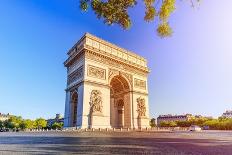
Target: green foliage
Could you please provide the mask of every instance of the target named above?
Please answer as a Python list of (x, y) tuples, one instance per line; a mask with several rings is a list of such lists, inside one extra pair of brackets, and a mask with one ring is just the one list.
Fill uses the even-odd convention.
[[(108, 24), (109, 25), (116, 24), (120, 25), (123, 29), (129, 29), (132, 23), (129, 16), (128, 11), (129, 8), (133, 8), (137, 3), (137, 1), (135, 0), (80, 0), (80, 6), (81, 10), (86, 11), (87, 11), (90, 6), (94, 12), (99, 19), (103, 19), (104, 23)], [(155, 16), (157, 16), (159, 20), (158, 23), (157, 32), (160, 37), (166, 37), (171, 36), (172, 32), (173, 32), (171, 28), (168, 23), (169, 18), (176, 8), (175, 6), (176, 4), (176, 0), (143, 0), (143, 1), (145, 5), (145, 14), (144, 19), (146, 22), (150, 22), (155, 20)], [(190, 0), (191, 4), (193, 5), (193, 7), (195, 2), (199, 2), (199, 0)]]
[(177, 123), (172, 121), (171, 123), (170, 121), (170, 127), (176, 127), (177, 125)]
[(167, 22), (166, 22), (159, 24), (159, 25), (157, 29), (157, 32), (160, 37), (166, 37), (171, 36), (173, 32), (170, 26)]
[(205, 122), (204, 123), (205, 126), (209, 126), (210, 129), (221, 130), (232, 130), (232, 119), (222, 119), (218, 118), (220, 119), (215, 119), (209, 120)]
[(12, 129), (15, 128), (19, 129), (20, 127), (20, 125), (22, 121), (22, 117), (20, 116), (11, 116), (10, 119), (5, 121), (4, 124), (5, 127), (8, 128)]
[[(23, 129), (33, 129), (34, 128), (34, 124), (35, 124), (33, 120), (27, 119), (23, 121), (21, 125), (23, 125), (21, 126), (25, 128)], [(21, 129), (22, 129), (22, 128), (21, 127)]]
[(37, 129), (41, 129), (46, 127), (47, 125), (47, 121), (46, 120), (42, 118), (39, 118), (35, 120), (34, 125)]
[(150, 121), (150, 126), (152, 127), (156, 127), (155, 117), (154, 119), (153, 117)]
[(202, 117), (204, 118), (196, 118), (185, 121), (165, 122), (167, 121), (163, 122), (160, 123), (160, 127), (176, 127), (174, 126), (183, 127), (190, 127), (192, 125), (197, 125), (202, 127), (207, 126), (210, 128), (208, 129), (217, 130), (232, 130), (232, 119), (225, 118), (213, 119), (206, 118)]
[(156, 15), (156, 10), (154, 6), (153, 5), (153, 4), (155, 0), (144, 0), (145, 6), (146, 11), (145, 12), (144, 20), (148, 22), (149, 22), (153, 21), (155, 17), (157, 14)]
[(160, 123), (160, 127), (176, 127), (177, 125), (177, 123), (173, 121), (163, 121), (161, 122)]
[(47, 121), (45, 119), (41, 118), (36, 119), (35, 121), (28, 119), (22, 119), (22, 117), (20, 116), (11, 116), (8, 120), (2, 121), (0, 121), (0, 128), (15, 129), (25, 130), (26, 129), (33, 129), (37, 128), (38, 129), (45, 128), (47, 124)]
[(62, 129), (63, 125), (63, 123), (60, 123), (56, 122), (52, 124), (52, 129)]
[(163, 2), (160, 9), (159, 14), (159, 19), (164, 22), (166, 22), (175, 9), (175, 5), (176, 1), (174, 0), (163, 0)]
[(0, 129), (4, 127), (4, 122), (2, 121), (0, 121)]
[(5, 121), (4, 122), (4, 127), (7, 128), (11, 129), (15, 128), (13, 124), (13, 123), (8, 120), (7, 120)]
[(190, 127), (192, 123), (189, 121), (176, 121), (177, 125), (177, 126), (182, 127)]

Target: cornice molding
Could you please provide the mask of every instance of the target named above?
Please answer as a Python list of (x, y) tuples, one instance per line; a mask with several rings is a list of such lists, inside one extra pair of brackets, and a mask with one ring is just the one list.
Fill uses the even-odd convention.
[(135, 67), (140, 68), (147, 72), (149, 72), (149, 70), (147, 66), (147, 60), (144, 58), (132, 52), (117, 46), (111, 43), (92, 35), (88, 33), (86, 33), (69, 51), (68, 53), (69, 57), (64, 63), (64, 64), (66, 67), (70, 64), (68, 63), (72, 63), (73, 58), (77, 56), (83, 49), (91, 50), (92, 52), (96, 52), (115, 60), (120, 61), (124, 63)]

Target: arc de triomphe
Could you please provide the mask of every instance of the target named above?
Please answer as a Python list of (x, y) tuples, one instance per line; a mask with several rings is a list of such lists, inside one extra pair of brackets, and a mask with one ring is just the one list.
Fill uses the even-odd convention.
[(68, 58), (64, 63), (65, 67), (67, 67), (67, 78), (66, 99), (65, 106), (64, 127), (91, 128), (142, 128), (149, 127), (149, 114), (148, 95), (147, 78), (149, 71), (147, 67), (147, 61), (142, 57), (108, 42), (94, 36), (88, 33), (87, 33), (68, 51)]

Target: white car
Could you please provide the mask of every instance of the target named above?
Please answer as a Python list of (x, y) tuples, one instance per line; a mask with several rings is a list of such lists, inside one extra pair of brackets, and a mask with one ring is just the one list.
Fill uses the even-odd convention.
[(201, 131), (202, 130), (201, 127), (200, 127), (196, 125), (193, 125), (189, 127), (189, 131)]

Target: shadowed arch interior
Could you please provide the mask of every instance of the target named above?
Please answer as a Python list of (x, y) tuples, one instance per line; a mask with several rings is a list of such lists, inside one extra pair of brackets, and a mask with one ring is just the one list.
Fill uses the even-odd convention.
[(75, 127), (77, 122), (77, 110), (78, 96), (77, 92), (76, 91), (72, 93), (71, 100), (71, 106), (73, 107), (72, 110), (72, 115), (71, 122), (73, 127)]
[(111, 110), (110, 114), (110, 118), (111, 126), (115, 128), (121, 128), (130, 127), (130, 117), (129, 119), (130, 114), (129, 109), (130, 111), (130, 103), (129, 105), (130, 100), (128, 96), (129, 96), (129, 92), (130, 88), (128, 81), (122, 76), (120, 75), (116, 75), (118, 76), (113, 77), (110, 82), (110, 97), (111, 95), (110, 104)]
[(115, 95), (119, 93), (126, 92), (124, 91), (129, 91), (129, 87), (130, 88), (128, 83), (125, 78), (119, 75), (116, 76), (112, 78), (110, 83), (111, 91), (111, 95)]

